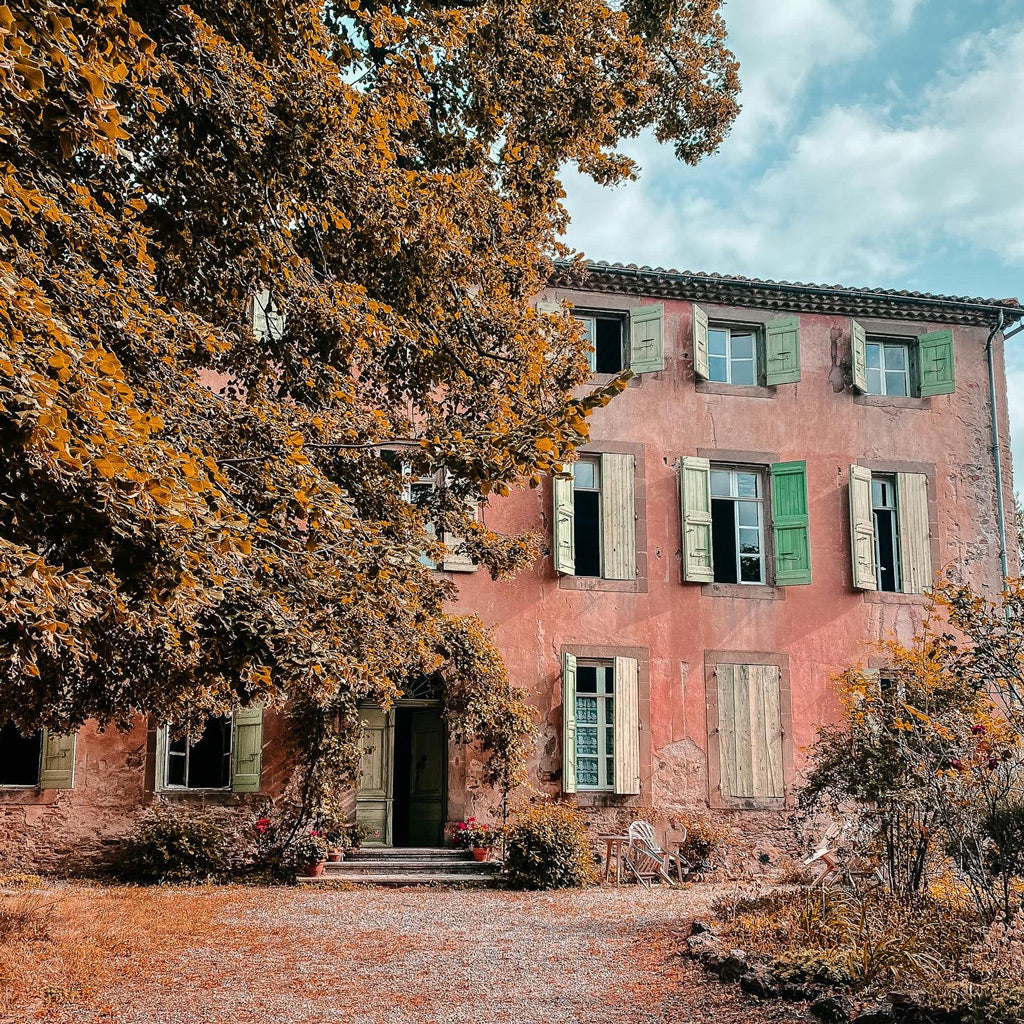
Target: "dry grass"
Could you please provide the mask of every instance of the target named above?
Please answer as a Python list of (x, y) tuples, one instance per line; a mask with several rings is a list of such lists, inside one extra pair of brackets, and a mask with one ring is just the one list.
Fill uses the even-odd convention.
[(46, 890), (0, 894), (0, 919), (13, 922), (0, 941), (0, 1020), (52, 1024), (151, 1024), (156, 1021), (178, 1024), (405, 1024), (410, 1021), (443, 1024), (476, 1020), (505, 1024), (599, 1024), (615, 1018), (633, 1024), (703, 1021), (712, 1006), (716, 1021), (789, 1021), (788, 1009), (752, 1009), (679, 958), (676, 930), (696, 914), (706, 915), (715, 886), (648, 892), (631, 888), (533, 894), (415, 889), (337, 891), (244, 887), (145, 889), (56, 885)]

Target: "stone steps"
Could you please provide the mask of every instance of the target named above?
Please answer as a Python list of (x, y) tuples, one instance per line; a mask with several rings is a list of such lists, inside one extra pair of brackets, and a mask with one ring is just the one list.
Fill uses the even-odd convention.
[(361, 850), (340, 862), (325, 864), (323, 874), (317, 877), (300, 876), (296, 879), (299, 884), (319, 884), (341, 881), (355, 885), (398, 886), (437, 886), (460, 887), (489, 885), (500, 871), (500, 864), (492, 861), (477, 863), (467, 851), (429, 848), (392, 848), (378, 847)]

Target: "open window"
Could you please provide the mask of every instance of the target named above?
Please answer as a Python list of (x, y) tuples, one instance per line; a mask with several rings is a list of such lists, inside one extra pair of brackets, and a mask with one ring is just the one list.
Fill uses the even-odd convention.
[(637, 574), (635, 491), (635, 458), (629, 454), (605, 453), (598, 455), (582, 455), (569, 472), (555, 477), (553, 487), (554, 513), (554, 557), (556, 570), (564, 575), (620, 580), (634, 580)]
[(800, 381), (800, 340), (799, 317), (771, 319), (762, 325), (712, 320), (703, 308), (693, 305), (693, 322), (694, 369), (697, 377), (708, 381), (741, 386), (776, 385)]
[(853, 581), (856, 589), (913, 594), (923, 593), (931, 583), (932, 573), (927, 483), (927, 476), (916, 473), (876, 473), (855, 464), (850, 469), (850, 516)]
[[(414, 476), (408, 463), (399, 462), (397, 467), (403, 474), (405, 481), (403, 493), (406, 501), (418, 508), (422, 508), (430, 503), (436, 490), (442, 486), (447, 486), (451, 479), (447, 471), (441, 470), (425, 476)], [(446, 551), (440, 566), (424, 551), (419, 555), (421, 563), (431, 568), (455, 572), (476, 572), (478, 567), (471, 557), (462, 551), (463, 537), (451, 531), (446, 531), (444, 537)], [(479, 502), (471, 497), (466, 497), (466, 507), (474, 521), (479, 514)], [(425, 532), (436, 537), (436, 529), (433, 523), (427, 523)]]
[[(627, 368), (638, 374), (664, 370), (664, 305), (659, 303), (639, 306), (627, 311), (572, 309), (572, 315), (581, 325), (589, 347), (588, 359), (591, 370), (596, 373), (615, 374)], [(538, 312), (555, 315), (565, 313), (562, 303), (542, 301), (537, 303)]]
[(703, 458), (687, 457), (680, 461), (680, 489), (682, 513), (683, 580), (688, 582), (763, 585), (798, 585), (811, 583), (808, 504), (805, 461), (778, 463), (768, 466), (746, 466), (712, 462)]
[(854, 389), (864, 394), (895, 397), (926, 397), (953, 393), (955, 389), (955, 374), (952, 331), (948, 329), (924, 334), (915, 338), (871, 334), (856, 321), (851, 321), (851, 340)]
[(640, 793), (638, 662), (634, 658), (582, 659), (566, 652), (563, 656), (563, 791), (567, 793), (591, 791), (633, 795)]
[(167, 791), (212, 791), (259, 792), (262, 761), (263, 709), (258, 705), (236, 711), (232, 716), (215, 716), (208, 719), (199, 735), (178, 734), (172, 726), (161, 726), (157, 733), (157, 789)]
[(39, 729), (24, 735), (13, 723), (9, 722), (0, 727), (0, 787), (36, 787), (42, 789), (68, 789), (73, 787), (75, 750), (75, 735), (55, 733), (47, 729)]

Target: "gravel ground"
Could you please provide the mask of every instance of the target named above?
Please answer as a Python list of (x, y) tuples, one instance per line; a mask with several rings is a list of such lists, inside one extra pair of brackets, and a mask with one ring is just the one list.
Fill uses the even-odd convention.
[[(427, 889), (325, 891), (314, 889), (165, 890), (146, 897), (145, 915), (131, 942), (111, 931), (100, 941), (103, 984), (60, 1006), (45, 1000), (12, 1019), (81, 1024), (314, 1024), (655, 1024), (659, 1022), (789, 1022), (803, 1020), (787, 1005), (759, 1006), (712, 981), (676, 952), (690, 918), (702, 915), (726, 886), (701, 885), (683, 890), (593, 888), (585, 891), (535, 894)], [(90, 890), (80, 897), (97, 921), (114, 920), (118, 889)], [(188, 928), (159, 931), (163, 907), (187, 918)], [(123, 970), (111, 960), (126, 958)]]

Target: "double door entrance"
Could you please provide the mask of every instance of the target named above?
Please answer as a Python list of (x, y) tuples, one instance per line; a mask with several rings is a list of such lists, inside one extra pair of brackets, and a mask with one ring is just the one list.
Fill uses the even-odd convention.
[(388, 711), (373, 706), (361, 709), (362, 732), (361, 737), (362, 754), (360, 780), (357, 792), (356, 819), (375, 831), (366, 844), (406, 847), (435, 847), (443, 844), (447, 767), (445, 731), (439, 703), (425, 702), (402, 702)]

